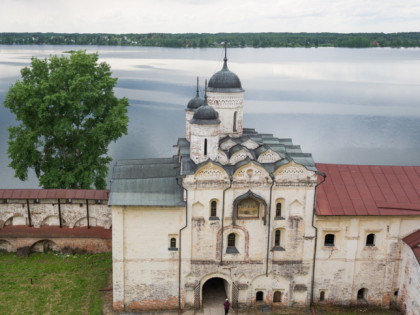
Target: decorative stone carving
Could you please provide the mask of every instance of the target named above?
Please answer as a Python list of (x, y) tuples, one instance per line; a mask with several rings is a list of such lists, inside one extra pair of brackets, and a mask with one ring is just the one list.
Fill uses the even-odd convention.
[(195, 175), (195, 179), (198, 181), (215, 181), (228, 180), (229, 178), (228, 174), (220, 167), (216, 165), (211, 162), (210, 162), (205, 165), (201, 167), (196, 171)]
[(282, 159), (279, 154), (275, 152), (270, 149), (267, 150), (258, 157), (258, 162), (263, 163), (273, 163), (278, 161)]
[(292, 161), (288, 164), (284, 166), (279, 169), (274, 173), (276, 182), (301, 182), (314, 181), (316, 184), (316, 177), (313, 172), (307, 170), (302, 166)]
[(237, 152), (232, 155), (229, 161), (229, 164), (234, 165), (240, 161), (245, 160), (248, 156), (252, 161), (253, 159), (253, 157), (251, 153), (246, 151), (242, 149), (243, 150), (241, 150)]
[(246, 165), (245, 165), (236, 171), (233, 176), (235, 181), (243, 181), (248, 182), (252, 181), (257, 182), (265, 182), (268, 178), (270, 183), (271, 181), (270, 177), (267, 171), (263, 168), (250, 162)]

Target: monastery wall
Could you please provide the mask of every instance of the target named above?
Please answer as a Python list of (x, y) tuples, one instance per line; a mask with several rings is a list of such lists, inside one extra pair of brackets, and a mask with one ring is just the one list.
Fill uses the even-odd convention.
[[(115, 310), (137, 310), (176, 309), (178, 305), (178, 257), (179, 231), (185, 224), (185, 208), (165, 207), (124, 207), (112, 206), (113, 222), (113, 272), (114, 306)], [(171, 241), (173, 237), (176, 242), (175, 247), (171, 248)], [(187, 256), (183, 262), (187, 261)]]
[[(395, 300), (395, 294), (399, 286), (399, 275), (402, 256), (401, 254), (402, 238), (418, 229), (419, 217), (365, 216), (316, 216), (316, 226), (318, 230), (315, 269), (314, 292), (314, 302), (319, 303), (328, 303), (345, 305), (356, 304), (368, 304), (389, 307)], [(325, 239), (327, 234), (334, 235), (333, 244)], [(373, 235), (373, 244), (368, 242), (368, 235)]]
[(401, 266), (400, 285), (398, 295), (398, 300), (397, 302), (400, 309), (404, 311), (406, 315), (416, 315), (420, 309), (420, 265), (411, 248), (407, 244), (403, 243), (402, 245), (401, 256), (402, 261)]
[[(112, 224), (111, 209), (107, 204), (107, 200), (89, 200), (75, 199), (71, 200), (65, 199), (60, 199), (60, 205), (58, 199), (9, 199), (0, 204), (0, 249), (28, 256), (32, 252), (42, 252), (50, 250), (61, 251), (91, 252), (95, 253), (102, 252), (110, 252), (112, 248), (111, 233), (110, 229)], [(60, 229), (60, 215), (62, 227)]]

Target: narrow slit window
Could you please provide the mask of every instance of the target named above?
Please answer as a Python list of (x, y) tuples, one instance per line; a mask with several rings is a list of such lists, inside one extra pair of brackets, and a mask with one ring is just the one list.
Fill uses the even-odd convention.
[(334, 241), (335, 237), (334, 234), (327, 234), (326, 236), (325, 234), (324, 246), (334, 246)]
[(217, 215), (217, 202), (215, 201), (211, 201), (211, 217), (216, 217)]
[(366, 246), (375, 246), (375, 234), (368, 234), (366, 240)]
[(204, 139), (204, 154), (206, 157), (207, 153), (207, 139)]
[(276, 206), (276, 217), (281, 217), (282, 204), (281, 203), (277, 203)]
[(280, 242), (281, 232), (280, 230), (276, 230), (275, 233), (275, 239), (274, 246), (280, 246)]
[(237, 130), (236, 119), (237, 121), (237, 113), (235, 110), (233, 120), (233, 131), (236, 132)]

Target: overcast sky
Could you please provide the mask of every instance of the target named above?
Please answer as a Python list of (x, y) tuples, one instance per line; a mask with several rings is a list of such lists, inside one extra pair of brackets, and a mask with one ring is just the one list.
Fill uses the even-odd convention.
[(196, 33), (239, 32), (381, 32), (382, 33), (420, 31), (420, 0), (210, 0), (97, 0), (0, 0), (0, 32), (114, 33), (145, 33), (154, 32), (177, 33), (192, 32)]

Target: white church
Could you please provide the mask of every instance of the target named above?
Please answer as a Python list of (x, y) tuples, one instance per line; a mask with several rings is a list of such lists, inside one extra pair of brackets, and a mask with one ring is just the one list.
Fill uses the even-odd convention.
[(305, 153), (289, 139), (280, 138), (243, 127), (244, 90), (238, 76), (229, 70), (225, 51), (224, 66), (207, 81), (204, 98), (200, 98), (197, 85), (197, 95), (186, 105), (185, 138), (178, 139), (176, 156), (167, 158), (120, 160), (114, 166), (109, 204), (112, 208), (113, 297), (114, 310), (197, 310), (205, 306), (205, 298), (215, 290), (229, 298), (234, 309), (303, 307), (318, 303), (346, 305), (357, 304), (370, 304), (386, 308), (397, 305), (411, 315), (420, 310), (420, 167), (315, 164), (311, 154)]

